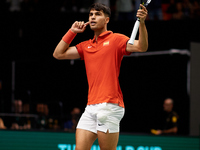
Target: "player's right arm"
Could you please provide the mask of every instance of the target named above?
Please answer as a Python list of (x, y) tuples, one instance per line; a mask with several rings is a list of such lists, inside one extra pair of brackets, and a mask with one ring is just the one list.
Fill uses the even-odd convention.
[(54, 58), (62, 60), (60, 59), (75, 59), (80, 58), (80, 56), (75, 46), (69, 47), (70, 44), (73, 39), (77, 33), (83, 33), (86, 28), (86, 27), (89, 23), (90, 22), (84, 23), (83, 21), (81, 22), (75, 21), (77, 22), (74, 22), (72, 26), (67, 33), (58, 44), (55, 49), (53, 55)]
[(69, 47), (69, 44), (64, 42), (62, 39), (58, 44), (54, 51), (53, 56), (55, 58), (60, 60), (65, 59), (76, 59), (80, 58), (79, 54), (75, 46)]

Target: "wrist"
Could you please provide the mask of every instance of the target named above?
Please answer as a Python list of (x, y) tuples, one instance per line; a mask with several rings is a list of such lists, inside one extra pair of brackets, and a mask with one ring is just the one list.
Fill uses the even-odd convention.
[(145, 21), (140, 20), (140, 24), (145, 25)]
[(74, 33), (77, 34), (73, 28), (68, 29), (70, 30)]
[(62, 37), (62, 39), (65, 43), (70, 44), (77, 34), (76, 33), (71, 30), (73, 29), (69, 29), (67, 33)]

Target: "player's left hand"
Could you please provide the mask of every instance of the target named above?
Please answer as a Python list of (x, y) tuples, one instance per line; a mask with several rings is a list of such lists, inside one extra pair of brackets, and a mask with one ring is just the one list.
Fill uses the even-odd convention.
[(148, 12), (146, 8), (146, 7), (141, 4), (140, 5), (141, 9), (138, 9), (136, 16), (139, 18), (140, 18), (140, 22), (143, 23), (144, 23), (145, 20), (148, 14)]

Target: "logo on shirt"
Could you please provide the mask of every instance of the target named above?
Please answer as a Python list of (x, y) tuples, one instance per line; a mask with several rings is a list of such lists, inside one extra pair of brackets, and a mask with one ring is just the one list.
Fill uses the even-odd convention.
[(177, 122), (177, 117), (175, 116), (172, 117), (172, 122), (175, 123)]
[(88, 50), (90, 48), (92, 48), (92, 46), (88, 46)]
[(109, 45), (109, 41), (107, 41), (103, 43), (103, 46), (108, 46)]

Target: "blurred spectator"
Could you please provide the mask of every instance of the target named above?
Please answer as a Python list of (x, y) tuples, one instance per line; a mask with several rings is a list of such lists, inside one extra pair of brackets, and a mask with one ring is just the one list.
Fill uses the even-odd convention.
[(116, 3), (117, 19), (118, 20), (122, 21), (123, 20), (127, 20), (129, 21), (134, 20), (134, 12), (133, 12), (134, 10), (132, 0), (117, 0)]
[[(177, 19), (183, 19), (183, 15), (182, 4), (181, 2), (177, 2), (176, 0), (170, 0), (169, 5), (167, 7), (165, 12), (163, 13), (167, 13), (165, 15), (165, 20)], [(167, 19), (166, 18), (167, 16)]]
[(9, 10), (12, 12), (16, 12), (14, 11), (19, 12), (21, 9), (21, 5), (20, 7), (22, 0), (7, 0), (7, 1), (9, 4), (10, 5)]
[(184, 18), (184, 15), (182, 7), (182, 3), (180, 2), (179, 2), (175, 4), (176, 8), (175, 6), (175, 12), (172, 13), (172, 19), (174, 19), (179, 20)]
[(162, 20), (163, 18), (162, 14), (162, 10), (161, 3), (162, 5), (162, 0), (152, 0), (148, 7), (148, 16), (149, 20)]
[(54, 119), (53, 126), (53, 128), (51, 129), (55, 130), (59, 130), (60, 128), (59, 122), (58, 119)]
[(56, 130), (60, 129), (60, 127), (58, 119), (55, 117), (53, 117), (49, 116), (49, 108), (47, 104), (39, 103), (38, 103), (36, 107), (37, 107), (37, 111), (38, 117), (36, 123), (36, 128), (41, 130), (48, 129), (52, 130)]
[(35, 118), (33, 117), (28, 116), (30, 115), (30, 106), (27, 102), (26, 104), (23, 104), (23, 114), (27, 116), (24, 116), (23, 119), (23, 123), (24, 121), (23, 129), (30, 129), (35, 128)]
[[(162, 7), (161, 5), (162, 8), (163, 20), (170, 20), (172, 15), (167, 12), (169, 8), (170, 4), (170, 0), (163, 0), (162, 3)], [(171, 1), (174, 2), (174, 1), (175, 0)]]
[(183, 0), (182, 4), (182, 8), (183, 14), (185, 19), (191, 18), (193, 13), (193, 7), (192, 3), (188, 0)]
[(49, 108), (47, 104), (45, 104), (43, 105), (44, 109), (44, 114), (46, 118), (47, 124), (46, 129), (56, 130), (60, 129), (59, 121), (57, 117), (54, 116), (54, 117), (49, 116)]
[[(165, 15), (164, 20), (168, 20), (173, 19), (177, 20), (184, 19), (189, 19), (193, 18), (194, 14), (194, 7), (192, 3), (191, 4), (190, 0), (182, 0), (184, 1), (178, 0), (170, 0), (169, 3), (170, 4), (162, 4), (163, 11), (164, 15)], [(165, 12), (164, 10), (165, 8)]]
[(76, 129), (77, 124), (80, 118), (81, 112), (81, 110), (79, 108), (75, 107), (71, 112), (71, 119), (64, 123), (64, 131), (75, 131)]
[(0, 118), (0, 129), (6, 129), (6, 126), (5, 126), (2, 118)]
[[(25, 12), (23, 13), (30, 12), (58, 12), (56, 11), (63, 12), (68, 12), (66, 13), (77, 12), (83, 13), (88, 12), (88, 10), (89, 6), (93, 3), (102, 3), (110, 7), (111, 9), (112, 15), (113, 13), (112, 18), (115, 18), (115, 20), (132, 20), (136, 19), (136, 12), (139, 7), (141, 0), (63, 0), (59, 1), (37, 0), (3, 0), (0, 2), (2, 10), (13, 12)], [(153, 20), (169, 20), (173, 19), (177, 20), (184, 19), (191, 19), (200, 18), (200, 7), (199, 0), (152, 0), (148, 7), (148, 18), (146, 19)]]
[(177, 8), (175, 0), (170, 0), (168, 4), (163, 4), (167, 6), (166, 7), (165, 12), (162, 13), (167, 13), (164, 15), (168, 15), (168, 16), (166, 20), (172, 19), (172, 15), (175, 13), (177, 13)]
[(16, 116), (12, 118), (14, 119), (12, 121), (11, 129), (23, 129), (23, 124), (24, 126), (22, 117), (20, 117), (20, 114), (22, 114), (22, 100), (18, 99), (19, 100), (15, 100), (14, 103), (14, 111)]
[(199, 19), (200, 17), (200, 5), (198, 1), (199, 0), (194, 0), (193, 5), (193, 18), (195, 19)]
[(30, 105), (28, 103), (24, 104), (23, 103), (21, 99), (17, 99), (19, 100), (15, 100), (13, 106), (14, 104), (14, 117), (12, 117), (11, 129), (23, 130), (23, 129), (27, 130), (30, 129), (35, 128), (35, 122), (36, 122), (34, 117), (33, 116), (29, 116), (31, 115), (30, 112)]
[(36, 127), (37, 129), (41, 129), (42, 130), (47, 128), (47, 116), (46, 116), (48, 112), (48, 106), (43, 104), (44, 103), (38, 103), (36, 107), (36, 111), (38, 116), (36, 123)]
[(173, 103), (174, 103), (172, 99), (170, 98), (168, 98), (164, 100), (164, 104), (163, 105), (165, 113), (165, 116), (163, 116), (164, 122), (162, 131), (161, 129), (157, 130), (152, 129), (152, 131), (151, 129), (152, 134), (158, 135), (163, 134), (172, 135), (177, 134), (178, 128), (178, 118), (179, 118), (176, 112), (174, 111), (173, 110)]

